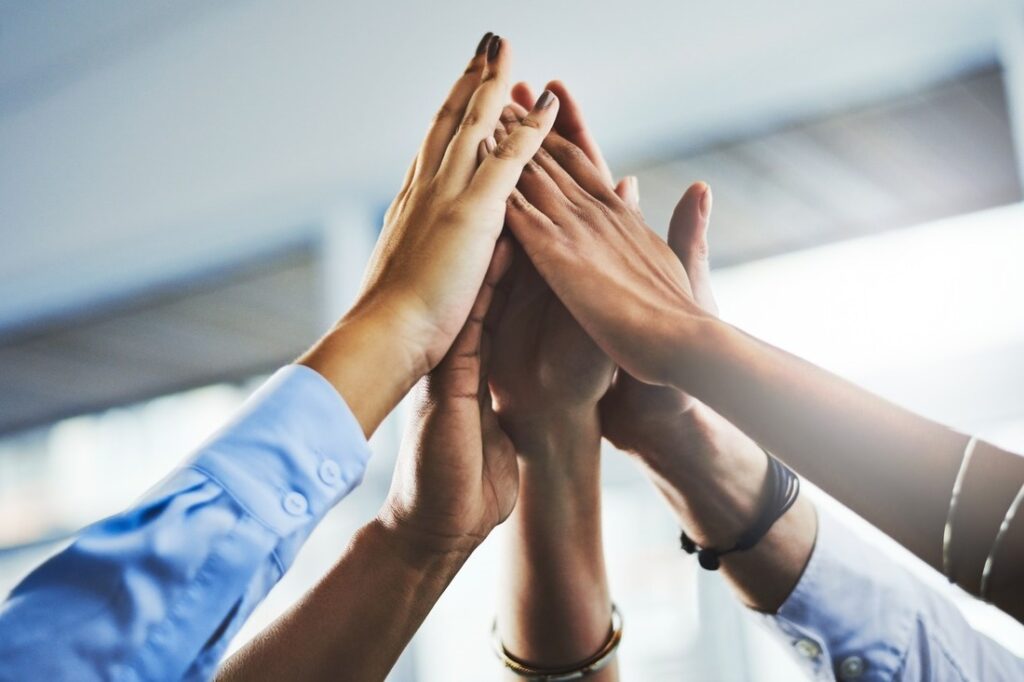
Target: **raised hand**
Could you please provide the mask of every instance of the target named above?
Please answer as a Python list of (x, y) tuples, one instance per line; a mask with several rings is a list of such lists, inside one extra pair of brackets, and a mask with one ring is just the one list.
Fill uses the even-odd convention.
[(572, 417), (597, 416), (596, 406), (610, 386), (614, 366), (572, 317), (525, 257), (519, 254), (503, 295), (507, 297), (502, 316), (496, 327), (492, 362), (491, 383), (497, 412), (522, 454), (528, 456), (533, 449), (531, 440), (539, 434), (538, 421), (547, 423)]
[[(534, 448), (524, 442), (539, 430), (534, 427), (538, 418), (554, 415), (559, 419), (597, 413), (592, 409), (608, 389), (614, 367), (610, 359), (593, 341), (555, 295), (526, 257), (518, 259), (506, 282), (505, 294), (509, 299), (496, 340), (496, 359), (492, 375), (492, 384), (498, 411), (524, 455)], [(599, 169), (608, 185), (612, 185), (612, 176), (584, 121), (581, 110), (563, 83), (557, 80), (547, 83), (546, 91), (556, 96), (562, 104), (553, 127), (559, 134), (576, 143)], [(512, 134), (535, 105), (535, 99), (527, 83), (517, 83), (512, 90), (513, 103), (504, 110), (499, 135)], [(622, 190), (631, 185), (625, 181), (619, 185)], [(515, 428), (518, 423), (525, 423), (525, 428)]]
[[(500, 421), (514, 443), (519, 459), (520, 495), (506, 535), (510, 545), (497, 617), (503, 645), (511, 654), (543, 669), (560, 668), (588, 659), (606, 643), (612, 614), (601, 540), (600, 487), (600, 421), (597, 405), (610, 386), (614, 365), (583, 330), (542, 279), (521, 251), (499, 295), (506, 299), (501, 316), (495, 323), (490, 383)], [(555, 128), (567, 133), (585, 129), (577, 107), (559, 82), (547, 86), (562, 102)], [(507, 109), (502, 121), (511, 133), (534, 102), (529, 90), (520, 83), (512, 91), (517, 103)], [(593, 676), (596, 681), (617, 679), (614, 663)], [(508, 133), (503, 129), (496, 132), (499, 139)]]
[[(482, 286), (461, 332), (437, 367), (422, 380), (416, 390), (413, 417), (407, 429), (388, 498), (380, 515), (383, 522), (432, 552), (469, 554), (496, 526), (507, 518), (515, 504), (518, 486), (518, 473), (514, 446), (499, 425), (491, 405), (488, 383), (489, 338), (483, 322), (491, 307), (495, 289), (508, 267), (512, 251), (509, 239), (500, 240)], [(494, 314), (501, 316), (497, 300)]]
[[(757, 444), (710, 408), (688, 394), (674, 387), (646, 384), (619, 368), (611, 389), (600, 403), (603, 433), (616, 447), (633, 455), (640, 461), (691, 537), (704, 546), (729, 546), (749, 524), (756, 512), (766, 467), (765, 455)], [(675, 207), (668, 230), (668, 244), (685, 268), (695, 301), (707, 314), (717, 316), (718, 309), (710, 285), (707, 232), (712, 204), (711, 190), (705, 183), (699, 182), (690, 186)], [(634, 210), (639, 210), (638, 189), (634, 183), (621, 195)], [(729, 481), (728, 492), (723, 493), (721, 484), (712, 486), (712, 482)]]
[(616, 363), (643, 382), (669, 384), (679, 363), (679, 335), (707, 316), (695, 302), (685, 270), (676, 255), (645, 223), (637, 208), (622, 198), (581, 148), (553, 131), (520, 177), (519, 190), (510, 197), (507, 223), (538, 271), (585, 330)]
[[(522, 455), (529, 456), (534, 450), (543, 449), (542, 444), (532, 442), (538, 437), (542, 439), (553, 422), (569, 419), (578, 422), (583, 419), (597, 420), (596, 405), (609, 387), (614, 368), (610, 359), (592, 340), (553, 293), (524, 254), (519, 255), (501, 293), (507, 300), (495, 336), (495, 357), (491, 383), (497, 411)], [(559, 82), (552, 82), (548, 91), (561, 90), (563, 105), (555, 125), (585, 131), (585, 127), (566, 125), (566, 121), (579, 120), (578, 109)], [(503, 129), (496, 132), (499, 139), (514, 132), (528, 110), (517, 102), (506, 108), (502, 117)], [(534, 98), (523, 83), (513, 88), (513, 97), (531, 107)]]
[[(601, 402), (602, 422), (605, 436), (619, 449), (640, 454), (664, 450), (670, 444), (674, 451), (687, 442), (680, 431), (697, 436), (701, 435), (691, 422), (695, 418), (700, 418), (702, 410), (708, 410), (689, 395), (673, 387), (648, 384), (636, 379), (624, 370), (618, 370), (612, 389)], [(712, 202), (711, 189), (704, 183), (698, 182), (688, 188), (674, 210), (668, 230), (668, 244), (684, 266), (695, 302), (709, 314), (717, 316), (718, 309), (710, 285), (707, 233)], [(636, 184), (630, 184), (620, 195), (634, 211), (639, 211), (639, 196)]]
[[(414, 383), (442, 359), (464, 323), (479, 290), (503, 225), (507, 198), (515, 186), (524, 164), (531, 158), (558, 115), (558, 97), (550, 95), (524, 119), (524, 124), (494, 149), (491, 137), (508, 96), (511, 53), (508, 41), (488, 34), (438, 111), (397, 196), (386, 214), (385, 224), (354, 307), (303, 360), (330, 380), (347, 396), (360, 395), (362, 400), (353, 409), (368, 434)], [(367, 358), (365, 362), (380, 369), (371, 377), (341, 360), (358, 352)], [(359, 326), (359, 334), (335, 334), (340, 328)]]

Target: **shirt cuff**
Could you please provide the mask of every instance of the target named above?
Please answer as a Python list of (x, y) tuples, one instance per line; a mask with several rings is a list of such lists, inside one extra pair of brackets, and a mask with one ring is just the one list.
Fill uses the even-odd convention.
[(283, 539), (304, 528), (310, 529), (342, 498), (361, 482), (371, 451), (358, 422), (337, 390), (316, 371), (301, 365), (290, 365), (280, 369), (248, 399), (234, 418), (198, 450), (198, 454), (185, 466), (198, 470), (216, 481), (256, 519)]
[(796, 587), (775, 615), (761, 614), (766, 624), (787, 640), (797, 658), (809, 668), (815, 679), (892, 680), (900, 670), (911, 642), (916, 619), (914, 606), (917, 591), (906, 571), (896, 565), (878, 549), (869, 545), (843, 526), (830, 514), (819, 508), (817, 539), (810, 559)]

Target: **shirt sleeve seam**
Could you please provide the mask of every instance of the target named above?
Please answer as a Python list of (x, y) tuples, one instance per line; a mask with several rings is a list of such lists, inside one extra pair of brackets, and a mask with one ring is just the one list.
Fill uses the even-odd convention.
[[(915, 615), (913, 622), (917, 627), (918, 631), (924, 633), (925, 638), (933, 643), (946, 661), (959, 677), (962, 682), (967, 682), (972, 679), (965, 674), (964, 670), (955, 659), (943, 640), (941, 638), (932, 636), (932, 631), (928, 628), (926, 623), (921, 614), (919, 613)], [(912, 643), (908, 642), (907, 646), (901, 658), (900, 664), (897, 668), (894, 679), (899, 680), (903, 680), (911, 651), (913, 647)]]

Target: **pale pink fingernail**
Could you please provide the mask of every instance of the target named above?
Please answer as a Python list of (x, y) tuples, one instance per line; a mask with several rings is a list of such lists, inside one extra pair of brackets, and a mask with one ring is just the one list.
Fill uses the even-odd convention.
[(700, 199), (699, 207), (700, 213), (702, 218), (707, 219), (710, 213), (712, 205), (712, 194), (710, 186), (706, 185), (704, 191)]

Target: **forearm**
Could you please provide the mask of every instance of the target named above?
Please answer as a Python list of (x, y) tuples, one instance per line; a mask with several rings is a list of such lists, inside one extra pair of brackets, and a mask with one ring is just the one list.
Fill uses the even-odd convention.
[[(648, 440), (638, 455), (653, 481), (677, 516), (681, 526), (699, 546), (727, 550), (753, 524), (762, 505), (767, 471), (767, 457), (759, 446), (734, 426), (705, 406), (697, 403), (673, 427)], [(744, 603), (760, 611), (772, 612), (782, 604), (800, 578), (814, 546), (816, 531), (816, 515), (812, 503), (802, 494), (752, 550), (722, 556), (721, 570)]]
[[(595, 414), (583, 419), (569, 417), (545, 424), (534, 422), (528, 428), (531, 437), (517, 439), (517, 449), (520, 453), (520, 490), (516, 508), (508, 523), (508, 559), (498, 616), (500, 632), (505, 648), (516, 657), (541, 667), (569, 665), (586, 659), (599, 651), (610, 635), (611, 609), (601, 538), (600, 477), (600, 427)], [(609, 666), (593, 679), (615, 679), (614, 666)]]
[(382, 680), (467, 557), (463, 553), (439, 554), (420, 546), (398, 529), (378, 519), (359, 530), (335, 567), (286, 614), (225, 663), (217, 679), (222, 680)]
[[(696, 338), (702, 339), (687, 348), (688, 360), (679, 364), (676, 381), (813, 482), (896, 539), (935, 568), (941, 568), (941, 541), (953, 482), (960, 465), (966, 437), (890, 403), (826, 371), (750, 337), (720, 322), (706, 321)], [(979, 571), (999, 521), (1024, 477), (1024, 460), (981, 443), (965, 488), (954, 551), (968, 590)]]
[(384, 302), (355, 306), (334, 327), (297, 361), (315, 370), (328, 380), (345, 399), (362, 427), (368, 438), (419, 378), (429, 370), (425, 358), (416, 348), (416, 332), (412, 330), (413, 322), (400, 306)]

